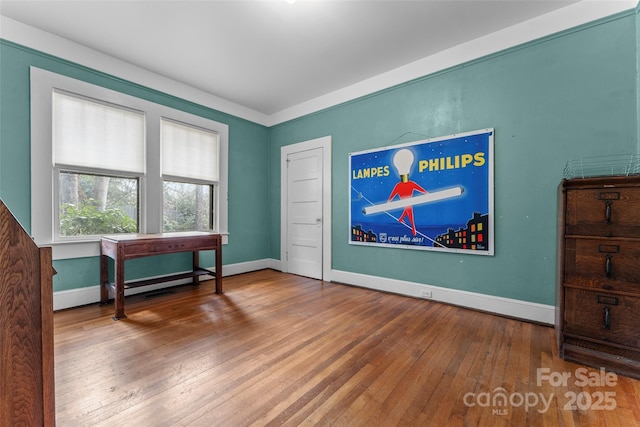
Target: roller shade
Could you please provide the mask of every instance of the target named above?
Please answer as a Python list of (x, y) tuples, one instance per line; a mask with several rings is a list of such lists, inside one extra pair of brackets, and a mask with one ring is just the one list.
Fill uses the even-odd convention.
[(219, 176), (219, 137), (217, 133), (212, 131), (182, 124), (169, 120), (163, 119), (161, 124), (162, 164), (162, 176), (179, 177), (212, 183), (218, 182)]
[(53, 92), (53, 152), (55, 165), (70, 165), (138, 173), (145, 173), (145, 118), (143, 113), (58, 92)]

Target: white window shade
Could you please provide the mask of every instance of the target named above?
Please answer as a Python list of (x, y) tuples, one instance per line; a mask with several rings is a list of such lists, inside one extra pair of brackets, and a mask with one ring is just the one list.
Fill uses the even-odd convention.
[(163, 119), (161, 127), (162, 163), (162, 174), (166, 177), (175, 177), (215, 183), (219, 181), (219, 137), (216, 132), (194, 127)]
[(68, 165), (140, 173), (145, 173), (145, 118), (143, 113), (88, 100), (54, 91), (53, 98), (53, 143), (54, 165)]

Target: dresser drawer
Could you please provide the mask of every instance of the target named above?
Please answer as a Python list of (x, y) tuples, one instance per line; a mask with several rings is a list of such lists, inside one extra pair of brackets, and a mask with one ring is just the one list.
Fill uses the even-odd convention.
[(566, 200), (566, 214), (565, 233), (571, 235), (592, 235), (610, 237), (640, 237), (640, 188), (634, 187), (616, 187), (608, 188), (599, 188), (577, 189), (567, 191)]
[(640, 347), (640, 298), (623, 296), (585, 290), (565, 288), (565, 309), (564, 330), (568, 333), (632, 347)]
[(565, 260), (564, 283), (569, 285), (586, 286), (612, 291), (631, 292), (640, 294), (640, 241), (612, 239), (565, 238)]

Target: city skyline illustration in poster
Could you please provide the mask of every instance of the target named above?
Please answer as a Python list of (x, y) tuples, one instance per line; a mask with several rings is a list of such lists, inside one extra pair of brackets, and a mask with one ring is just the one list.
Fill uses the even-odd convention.
[(349, 154), (350, 184), (350, 244), (493, 255), (493, 149), (494, 129), (484, 129), (470, 132), (358, 152)]

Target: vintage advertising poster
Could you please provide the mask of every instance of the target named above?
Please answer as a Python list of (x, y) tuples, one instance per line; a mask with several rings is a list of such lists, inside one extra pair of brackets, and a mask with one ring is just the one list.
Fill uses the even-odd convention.
[(350, 184), (350, 244), (394, 247), (488, 255), (494, 255), (493, 178), (493, 129), (481, 130), (349, 154)]

